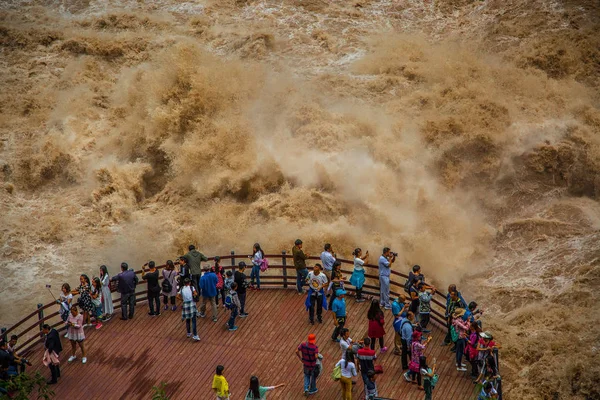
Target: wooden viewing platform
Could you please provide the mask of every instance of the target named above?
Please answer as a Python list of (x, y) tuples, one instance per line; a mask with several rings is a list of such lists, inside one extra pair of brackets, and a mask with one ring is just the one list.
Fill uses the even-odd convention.
[[(138, 302), (133, 320), (119, 321), (120, 311), (116, 306), (114, 317), (100, 329), (86, 328), (87, 364), (81, 364), (81, 352), (77, 350), (77, 360), (69, 364), (70, 342), (63, 337), (63, 351), (61, 355), (61, 380), (52, 387), (58, 399), (80, 398), (101, 399), (151, 399), (152, 388), (164, 381), (169, 399), (213, 399), (211, 384), (216, 364), (225, 365), (225, 376), (229, 382), (233, 400), (243, 399), (252, 375), (258, 376), (262, 385), (286, 384), (286, 386), (269, 393), (268, 399), (304, 399), (302, 365), (295, 355), (295, 348), (311, 333), (315, 333), (320, 351), (324, 358), (324, 371), (317, 383), (319, 392), (310, 399), (341, 399), (340, 384), (329, 377), (333, 366), (341, 357), (340, 345), (331, 341), (333, 326), (331, 313), (324, 311), (322, 324), (310, 325), (304, 305), (306, 295), (300, 296), (295, 292), (295, 269), (288, 268), (293, 273), (287, 276), (284, 254), (282, 265), (272, 265), (268, 274), (261, 278), (262, 291), (248, 291), (246, 307), (250, 317), (236, 320), (238, 331), (230, 332), (225, 327), (230, 312), (219, 306), (219, 320), (213, 323), (209, 309), (206, 318), (198, 318), (198, 331), (201, 341), (197, 343), (186, 337), (185, 323), (181, 319), (181, 311), (162, 311), (162, 316), (150, 317), (145, 299), (145, 282), (138, 285)], [(445, 335), (445, 328), (440, 324), (439, 311), (442, 301), (435, 300), (437, 310), (433, 310), (431, 327), (433, 339), (425, 352), (430, 363), (437, 358), (440, 379), (433, 393), (433, 399), (464, 400), (474, 398), (474, 387), (466, 372), (458, 372), (455, 367), (454, 354), (440, 345)], [(379, 354), (377, 363), (383, 365), (384, 373), (378, 381), (379, 396), (394, 399), (422, 399), (425, 393), (402, 378), (400, 356), (393, 354), (393, 317), (390, 311), (385, 311), (387, 353)], [(368, 324), (367, 315), (370, 302), (356, 303), (351, 296), (347, 296), (348, 327), (352, 338), (358, 340), (366, 336)], [(49, 378), (49, 370), (41, 363), (43, 348), (36, 333), (28, 340), (21, 339), (17, 351), (25, 354), (35, 365), (28, 370), (38, 370)], [(362, 379), (358, 376), (353, 391), (353, 399), (364, 399)], [(63, 325), (54, 313), (41, 319), (60, 329)], [(37, 332), (39, 320), (34, 312), (35, 323), (21, 331), (27, 333)], [(399, 278), (392, 281), (392, 292), (399, 293)], [(7, 331), (9, 335), (25, 322), (21, 321)], [(272, 275), (280, 267), (284, 275)], [(369, 278), (365, 290), (369, 292)], [(343, 272), (349, 277), (347, 267)]]

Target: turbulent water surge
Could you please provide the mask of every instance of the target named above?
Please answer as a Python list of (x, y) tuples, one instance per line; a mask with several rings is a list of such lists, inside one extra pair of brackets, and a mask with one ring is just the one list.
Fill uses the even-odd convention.
[(503, 345), (501, 365), (507, 399), (599, 399), (600, 299), (600, 106), (600, 7), (596, 1), (495, 0), (387, 1), (256, 0), (184, 1), (8, 0), (0, 2), (0, 294), (0, 323), (8, 326), (39, 303), (51, 300), (43, 285), (76, 284), (79, 273), (97, 274), (100, 264), (107, 264), (112, 274), (124, 259), (134, 265), (176, 257), (192, 242), (211, 255), (235, 250), (245, 254), (257, 240), (267, 252), (287, 251), (298, 236), (313, 255), (328, 241), (347, 258), (357, 245), (375, 255), (387, 244), (400, 254), (399, 271), (417, 262), (440, 288), (454, 282), (485, 309), (485, 323)]

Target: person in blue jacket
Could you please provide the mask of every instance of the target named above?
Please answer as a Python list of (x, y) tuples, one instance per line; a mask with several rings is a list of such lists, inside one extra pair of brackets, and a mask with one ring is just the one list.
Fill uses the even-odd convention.
[(217, 322), (217, 304), (216, 306), (217, 287), (218, 279), (215, 273), (210, 271), (210, 266), (206, 265), (202, 268), (204, 272), (200, 279), (200, 286), (202, 298), (202, 305), (198, 314), (201, 318), (205, 317), (206, 308), (206, 304), (210, 302), (212, 308), (213, 318), (213, 322)]

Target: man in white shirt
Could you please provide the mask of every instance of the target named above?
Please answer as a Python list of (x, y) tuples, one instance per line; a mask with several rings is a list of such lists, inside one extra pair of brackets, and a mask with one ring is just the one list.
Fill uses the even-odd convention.
[(314, 325), (314, 319), (315, 305), (317, 312), (317, 319), (319, 323), (322, 323), (322, 310), (323, 308), (327, 309), (327, 303), (324, 294), (324, 286), (328, 284), (328, 279), (322, 271), (322, 268), (320, 264), (315, 264), (313, 271), (308, 274), (307, 280), (309, 288), (307, 299), (305, 303), (306, 306), (309, 311), (309, 322)]
[(389, 247), (385, 247), (380, 257), (378, 262), (379, 270), (380, 292), (380, 306), (381, 306), (388, 310), (391, 310), (390, 295), (390, 274), (391, 266), (395, 260), (396, 254), (392, 254)]
[(324, 251), (321, 253), (320, 258), (322, 262), (323, 271), (329, 280), (331, 279), (331, 272), (333, 268), (333, 265), (336, 260), (335, 253), (333, 252), (333, 248), (331, 244), (327, 243), (324, 246)]

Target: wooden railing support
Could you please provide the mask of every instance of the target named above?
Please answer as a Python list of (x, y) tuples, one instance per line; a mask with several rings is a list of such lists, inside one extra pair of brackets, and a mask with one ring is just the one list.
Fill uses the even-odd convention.
[(0, 337), (3, 341), (7, 342), (7, 336), (6, 334), (7, 328), (3, 327), (0, 330)]
[(38, 312), (38, 318), (40, 322), (39, 325), (39, 331), (41, 332), (43, 329), (44, 322), (43, 321), (44, 317), (44, 313), (43, 309), (44, 305), (40, 303), (37, 304)]
[(235, 257), (234, 258), (235, 253), (234, 250), (231, 250), (230, 254), (232, 255), (231, 260), (232, 272), (234, 273), (236, 272), (236, 268)]
[[(493, 352), (496, 363), (496, 367), (498, 375), (500, 375), (499, 362), (499, 352), (497, 348), (493, 348)], [(501, 377), (500, 379), (497, 386), (498, 400), (502, 400), (503, 397), (502, 392), (502, 384)]]
[(287, 275), (287, 264), (286, 260), (287, 260), (286, 256), (286, 252), (284, 249), (282, 252), (282, 264), (283, 268), (284, 284), (284, 288), (286, 289), (288, 288)]

